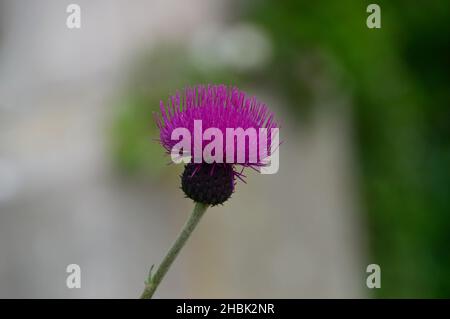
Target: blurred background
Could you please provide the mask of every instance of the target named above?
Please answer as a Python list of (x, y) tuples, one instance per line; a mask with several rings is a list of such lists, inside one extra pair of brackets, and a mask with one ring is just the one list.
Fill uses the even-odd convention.
[[(239, 183), (233, 198), (222, 207), (210, 209), (156, 293), (159, 298), (295, 298), (450, 297), (450, 72), (450, 2), (377, 1), (381, 8), (381, 29), (368, 29), (366, 25), (368, 1), (252, 1), (75, 0), (0, 0), (0, 298), (135, 298), (140, 296), (150, 265), (159, 263), (194, 205), (178, 189), (181, 166), (169, 164), (155, 138), (159, 137), (151, 113), (176, 90), (199, 83), (232, 83), (268, 104), (281, 121), (280, 171), (273, 176), (248, 172), (247, 184)], [(381, 289), (368, 289), (366, 285), (366, 265), (374, 263), (381, 266)], [(66, 265), (74, 263), (81, 266), (81, 289), (66, 288)], [(66, 28), (66, 8), (71, 2), (81, 6), (81, 29)]]

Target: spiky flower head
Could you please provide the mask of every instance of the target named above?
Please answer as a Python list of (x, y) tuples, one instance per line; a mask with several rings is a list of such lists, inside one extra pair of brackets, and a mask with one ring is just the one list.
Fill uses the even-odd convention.
[[(224, 134), (219, 138), (225, 138), (227, 129), (242, 132), (249, 132), (248, 128), (256, 133), (256, 139), (244, 136), (244, 143), (240, 143), (238, 134), (220, 144), (221, 149), (215, 151), (215, 160), (205, 157), (204, 152), (209, 142), (203, 140), (199, 143), (192, 139), (189, 145), (194, 154), (199, 154), (199, 156), (192, 156), (182, 176), (182, 188), (186, 195), (195, 201), (214, 205), (221, 204), (229, 198), (234, 190), (236, 176), (243, 181), (243, 168), (249, 167), (257, 170), (267, 164), (266, 160), (270, 153), (272, 141), (271, 130), (277, 127), (273, 114), (264, 104), (235, 87), (228, 87), (224, 85), (201, 85), (185, 88), (182, 93), (178, 92), (169, 98), (167, 104), (160, 102), (160, 113), (156, 117), (157, 125), (160, 131), (160, 143), (169, 154), (173, 154), (174, 149), (179, 141), (173, 138), (174, 129), (183, 128), (187, 129), (191, 136), (201, 135), (209, 129), (217, 129)], [(266, 129), (265, 143), (261, 144), (262, 140), (260, 133), (261, 129)], [(201, 132), (196, 124), (201, 121)], [(215, 140), (220, 137), (214, 135)]]

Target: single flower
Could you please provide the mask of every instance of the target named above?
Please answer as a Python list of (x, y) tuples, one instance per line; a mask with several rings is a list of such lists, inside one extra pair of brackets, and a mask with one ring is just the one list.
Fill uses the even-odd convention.
[(209, 206), (222, 204), (229, 199), (235, 188), (236, 178), (244, 180), (243, 169), (249, 167), (260, 171), (268, 164), (274, 147), (278, 148), (278, 137), (274, 138), (278, 131), (273, 115), (268, 108), (254, 97), (250, 97), (236, 88), (223, 85), (199, 86), (192, 88), (186, 88), (182, 94), (178, 92), (169, 98), (167, 105), (160, 103), (161, 114), (156, 115), (157, 125), (160, 131), (159, 141), (166, 151), (173, 159), (188, 154), (187, 163), (181, 178), (181, 187), (187, 197), (195, 201), (194, 209), (179, 235), (154, 274), (152, 274), (152, 265), (141, 299), (151, 298), (173, 262)]
[[(210, 147), (209, 143), (205, 141), (196, 144), (194, 139), (190, 140), (189, 150), (200, 155), (197, 160), (192, 156), (182, 175), (182, 189), (187, 196), (197, 202), (214, 205), (221, 204), (227, 200), (233, 192), (236, 178), (244, 180), (243, 169), (249, 167), (256, 170), (267, 164), (266, 160), (270, 154), (272, 139), (272, 134), (260, 135), (261, 128), (271, 133), (271, 129), (277, 128), (273, 113), (266, 106), (255, 98), (247, 95), (235, 87), (228, 87), (224, 85), (213, 85), (186, 88), (182, 94), (178, 92), (169, 98), (167, 104), (160, 102), (160, 114), (156, 116), (157, 125), (160, 131), (160, 142), (168, 154), (172, 153), (179, 140), (173, 138), (174, 129), (185, 128), (193, 136), (200, 134), (196, 125), (196, 121), (201, 123), (201, 129), (204, 133), (213, 128), (221, 137), (214, 136), (214, 141), (222, 139), (219, 144), (220, 149), (214, 150), (221, 155), (214, 154), (215, 161), (205, 155), (205, 148)], [(233, 132), (232, 139), (226, 132)]]

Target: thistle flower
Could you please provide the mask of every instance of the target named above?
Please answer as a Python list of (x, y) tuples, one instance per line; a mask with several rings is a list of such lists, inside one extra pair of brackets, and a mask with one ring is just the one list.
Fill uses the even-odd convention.
[[(261, 170), (268, 164), (267, 160), (272, 154), (273, 146), (278, 147), (278, 136), (272, 143), (273, 135), (273, 129), (277, 129), (273, 114), (268, 109), (265, 105), (257, 101), (255, 97), (249, 97), (243, 92), (234, 87), (230, 88), (223, 85), (210, 85), (186, 88), (182, 94), (178, 92), (169, 98), (167, 105), (161, 102), (160, 107), (161, 114), (156, 115), (156, 122), (160, 132), (160, 143), (168, 154), (179, 159), (188, 152), (185, 169), (181, 177), (181, 187), (186, 196), (194, 200), (195, 204), (194, 210), (184, 226), (181, 232), (154, 274), (152, 274), (152, 266), (141, 298), (147, 299), (152, 297), (158, 286), (208, 207), (223, 203), (229, 199), (235, 188), (236, 177), (244, 181), (243, 169), (248, 167), (257, 170)], [(189, 137), (180, 141), (173, 137), (180, 136), (180, 132)], [(226, 132), (226, 139), (224, 144), (222, 133)], [(204, 141), (203, 129), (207, 138), (208, 142)]]
[[(197, 143), (191, 138), (189, 149), (194, 151), (197, 157), (192, 157), (182, 176), (182, 188), (186, 196), (198, 202), (214, 205), (221, 204), (229, 198), (234, 190), (236, 177), (242, 180), (246, 177), (242, 173), (244, 168), (249, 167), (257, 170), (261, 167), (266, 165), (266, 160), (270, 153), (272, 136), (256, 134), (262, 129), (269, 131), (276, 126), (273, 115), (265, 105), (261, 103), (254, 97), (250, 97), (235, 87), (231, 88), (224, 85), (208, 85), (185, 89), (183, 94), (177, 93), (169, 98), (166, 106), (161, 100), (160, 105), (161, 114), (155, 118), (160, 132), (160, 142), (168, 154), (172, 153), (178, 141), (172, 138), (174, 130), (181, 127), (187, 129), (190, 135), (196, 135), (195, 121), (201, 121), (201, 130), (215, 129), (224, 133), (231, 129), (234, 134), (231, 139), (231, 143), (228, 134), (225, 143), (220, 142), (222, 148), (219, 157), (216, 153), (213, 160), (204, 156), (205, 149), (209, 143)], [(255, 135), (253, 140), (249, 137), (247, 143), (245, 133), (250, 129)], [(243, 138), (243, 143), (239, 143), (239, 138)], [(240, 165), (241, 171), (237, 170)]]

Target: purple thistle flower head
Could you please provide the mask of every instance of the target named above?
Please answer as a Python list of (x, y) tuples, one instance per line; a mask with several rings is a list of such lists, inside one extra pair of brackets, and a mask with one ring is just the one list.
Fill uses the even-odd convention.
[[(174, 149), (181, 157), (180, 150), (176, 148), (179, 143), (178, 139), (173, 137), (175, 129), (183, 128), (191, 137), (183, 147), (183, 152), (188, 151), (193, 153), (182, 176), (182, 188), (187, 196), (198, 202), (202, 202), (214, 205), (222, 203), (228, 199), (234, 190), (235, 176), (243, 180), (242, 171), (246, 166), (257, 170), (267, 164), (266, 159), (271, 155), (272, 143), (272, 129), (278, 128), (273, 115), (266, 106), (254, 97), (250, 97), (235, 87), (228, 87), (224, 85), (200, 85), (195, 87), (185, 89), (183, 93), (178, 92), (169, 98), (167, 105), (160, 101), (160, 114), (156, 116), (157, 125), (160, 131), (160, 143), (168, 153), (173, 155)], [(216, 143), (212, 158), (204, 155), (207, 149), (211, 152), (211, 145), (207, 145), (214, 140)], [(205, 141), (203, 133), (214, 130)], [(241, 172), (236, 171), (237, 166), (242, 166)]]

